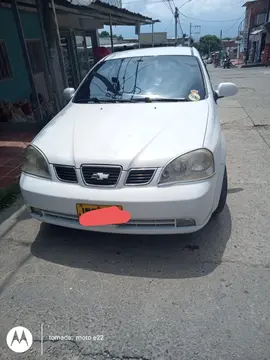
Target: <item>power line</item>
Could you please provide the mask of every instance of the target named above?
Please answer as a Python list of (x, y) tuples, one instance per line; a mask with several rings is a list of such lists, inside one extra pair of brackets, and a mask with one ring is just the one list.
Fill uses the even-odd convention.
[(172, 13), (174, 16), (174, 9), (173, 9), (171, 4), (170, 1), (171, 0), (164, 0), (163, 2), (167, 5), (169, 9)]
[[(176, 21), (175, 27), (176, 26), (178, 25), (180, 30), (182, 34), (184, 34), (180, 21), (179, 16), (178, 9), (175, 4), (174, 0), (168, 0), (164, 0), (164, 3), (166, 3), (171, 11)], [(172, 3), (174, 7), (174, 10), (170, 2), (171, 1), (172, 1)], [(176, 16), (176, 12), (178, 13)], [(175, 31), (177, 31), (176, 29)]]
[[(145, 0), (136, 0), (134, 1), (130, 1), (123, 3), (123, 6), (127, 5), (131, 5), (133, 4), (145, 2)], [(163, 0), (155, 0), (153, 1), (149, 1), (148, 4), (153, 4), (162, 3), (165, 1)]]
[(169, 27), (172, 23), (173, 22), (173, 18), (172, 17), (169, 23), (165, 29), (164, 30), (165, 33)]
[[(233, 4), (226, 4), (222, 5), (223, 9), (225, 7), (231, 7), (239, 4), (241, 3), (242, 5), (244, 1), (242, 0), (239, 1)], [(209, 5), (207, 3), (207, 1), (209, 0), (200, 0), (199, 2), (201, 6)]]
[[(231, 27), (226, 30), (226, 32), (228, 32), (238, 23), (238, 19)], [(242, 22), (244, 19), (241, 20), (241, 21)]]
[[(181, 26), (179, 15), (177, 18), (178, 25), (180, 30), (182, 34), (183, 37), (184, 32), (183, 31), (182, 24)], [(172, 1), (174, 8), (174, 12), (176, 8), (176, 6), (174, 0), (172, 0)], [(178, 12), (178, 9), (177, 10)]]
[(222, 23), (227, 22), (236, 21), (237, 19), (237, 21), (241, 19), (241, 17), (236, 19), (235, 17), (235, 19), (225, 20), (205, 20), (194, 18), (187, 16), (184, 14), (180, 12), (181, 15), (188, 19), (189, 19), (201, 22), (224, 22)]
[(184, 33), (183, 30), (182, 26), (180, 22), (180, 20), (178, 17), (178, 23), (181, 33), (182, 31), (182, 37)]

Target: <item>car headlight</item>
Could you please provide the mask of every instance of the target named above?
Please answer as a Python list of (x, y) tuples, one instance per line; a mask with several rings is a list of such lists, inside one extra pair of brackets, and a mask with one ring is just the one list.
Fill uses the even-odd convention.
[(42, 153), (34, 147), (30, 145), (26, 148), (25, 154), (25, 158), (24, 163), (22, 167), (22, 171), (29, 174), (34, 175), (39, 177), (48, 178), (50, 179), (51, 177), (49, 170), (48, 163), (46, 159)]
[(211, 177), (215, 171), (214, 164), (214, 160), (212, 152), (206, 149), (199, 149), (185, 154), (178, 157), (170, 162), (164, 169), (160, 178), (159, 183), (160, 184), (191, 181), (199, 180)]

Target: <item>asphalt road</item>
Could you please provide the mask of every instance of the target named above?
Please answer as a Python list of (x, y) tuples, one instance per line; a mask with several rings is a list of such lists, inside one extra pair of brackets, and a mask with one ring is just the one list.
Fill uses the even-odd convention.
[[(223, 359), (270, 360), (270, 289), (269, 285), (270, 267), (270, 130), (270, 72), (266, 69), (215, 69), (209, 64), (209, 69), (215, 85), (221, 80), (234, 81), (239, 87), (239, 93), (235, 98), (220, 100), (223, 127), (228, 143), (228, 164), (229, 186), (228, 205), (222, 214), (198, 233), (185, 236), (165, 236), (149, 237), (107, 235), (54, 228), (30, 219), (24, 212), (19, 216), (18, 223), (0, 240), (0, 275), (1, 279), (0, 318), (0, 359), (34, 359), (79, 360), (83, 359), (148, 360), (153, 359), (172, 360), (176, 359), (187, 360)], [(23, 354), (12, 353), (5, 343), (6, 334), (12, 327), (19, 325), (26, 326), (35, 337), (32, 348)], [(76, 340), (76, 336), (91, 336), (102, 335), (98, 340)], [(50, 336), (75, 336), (71, 340), (53, 341)], [(40, 328), (44, 331), (43, 355), (41, 356)]]

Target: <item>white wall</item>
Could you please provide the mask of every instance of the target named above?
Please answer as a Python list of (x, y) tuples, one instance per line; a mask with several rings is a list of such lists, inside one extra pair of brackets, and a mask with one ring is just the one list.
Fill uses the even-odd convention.
[[(167, 42), (167, 33), (165, 32), (154, 32), (154, 44), (166, 44)], [(139, 37), (141, 45), (148, 45), (152, 44), (152, 33), (141, 33)]]

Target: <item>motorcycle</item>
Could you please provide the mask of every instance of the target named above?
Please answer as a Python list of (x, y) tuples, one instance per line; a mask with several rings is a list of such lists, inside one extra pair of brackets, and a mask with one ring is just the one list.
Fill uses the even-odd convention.
[(228, 69), (232, 67), (232, 64), (229, 58), (225, 58), (223, 65), (224, 70), (226, 67)]

